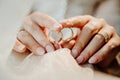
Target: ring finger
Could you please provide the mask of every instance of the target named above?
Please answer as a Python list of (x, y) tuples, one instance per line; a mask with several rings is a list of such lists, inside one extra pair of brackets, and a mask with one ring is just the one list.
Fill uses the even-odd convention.
[(95, 34), (105, 25), (105, 21), (104, 23), (102, 19), (99, 20), (97, 19), (93, 19), (85, 25), (85, 28), (84, 26), (81, 32), (80, 36), (78, 36), (76, 43), (72, 50), (72, 54), (75, 59), (77, 56), (79, 56), (80, 53), (88, 43), (90, 41), (94, 34)]
[(75, 59), (79, 62), (77, 63), (83, 63), (87, 61), (93, 54), (94, 56), (94, 53), (100, 49), (105, 43), (107, 41), (109, 40), (107, 39), (111, 39), (110, 38), (113, 34), (113, 32), (109, 26), (108, 25), (106, 26), (99, 31), (98, 34), (95, 35), (91, 41), (87, 46), (81, 53), (77, 59)]

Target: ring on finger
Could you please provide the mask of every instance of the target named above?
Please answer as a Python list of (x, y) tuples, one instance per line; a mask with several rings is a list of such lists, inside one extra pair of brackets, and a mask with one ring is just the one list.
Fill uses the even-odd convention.
[(96, 34), (99, 35), (100, 35), (104, 37), (106, 43), (107, 42), (108, 42), (110, 38), (110, 37), (107, 32), (103, 31), (105, 32), (99, 33)]

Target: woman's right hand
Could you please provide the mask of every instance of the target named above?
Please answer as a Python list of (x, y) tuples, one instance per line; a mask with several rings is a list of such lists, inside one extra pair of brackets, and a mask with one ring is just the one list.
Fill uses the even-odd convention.
[(26, 17), (25, 18), (23, 21), (22, 27), (21, 28), (17, 35), (17, 40), (14, 47), (14, 50), (20, 53), (25, 52), (27, 49), (34, 53), (36, 55), (42, 55), (47, 52), (54, 51), (55, 49), (55, 45), (52, 44), (47, 38), (44, 32), (44, 29), (45, 27), (51, 30), (58, 30), (62, 27), (56, 20), (49, 16), (48, 15), (37, 12), (35, 12), (31, 14)]

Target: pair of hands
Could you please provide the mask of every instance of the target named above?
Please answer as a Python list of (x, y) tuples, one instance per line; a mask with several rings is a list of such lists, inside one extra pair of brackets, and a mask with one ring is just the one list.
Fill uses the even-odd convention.
[(59, 24), (56, 20), (49, 16), (48, 15), (37, 12), (35, 12), (30, 15), (26, 17), (25, 18), (22, 25), (23, 26), (20, 30), (17, 35), (17, 40), (14, 47), (14, 50), (21, 53), (26, 51), (27, 49), (34, 53), (36, 55), (42, 55), (47, 52), (53, 51), (59, 48), (60, 47), (56, 44), (51, 43), (47, 38), (45, 34), (45, 27), (51, 30), (54, 30), (59, 32), (62, 29), (68, 27), (75, 27), (81, 29), (80, 35), (79, 33), (75, 39), (74, 37), (74, 41), (72, 40), (68, 42), (63, 43), (62, 46), (62, 47), (66, 47), (71, 49), (71, 53), (72, 55), (76, 60), (79, 64), (84, 63), (87, 61), (90, 63), (95, 64), (104, 61), (103, 63), (105, 64), (105, 65), (110, 63), (114, 57), (120, 50), (120, 38), (113, 27), (109, 25), (104, 21), (106, 20), (96, 18), (88, 15), (82, 16), (78, 16), (63, 20)]

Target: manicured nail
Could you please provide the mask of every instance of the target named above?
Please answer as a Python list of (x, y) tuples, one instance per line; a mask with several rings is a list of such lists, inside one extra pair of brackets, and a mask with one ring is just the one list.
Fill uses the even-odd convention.
[(56, 30), (63, 28), (62, 27), (62, 25), (57, 23), (56, 24), (55, 23), (53, 27), (55, 31)]
[(49, 45), (47, 45), (46, 48), (47, 52), (51, 52), (55, 50), (54, 49), (53, 46)]
[(16, 48), (21, 52), (25, 50), (25, 46), (24, 45), (20, 45)]
[(72, 54), (74, 58), (76, 57), (78, 53), (77, 49), (72, 49)]
[(83, 63), (84, 57), (82, 56), (80, 56), (76, 59), (79, 64), (82, 63)]
[(97, 58), (95, 57), (93, 57), (89, 59), (89, 63), (96, 63), (97, 62)]
[(39, 54), (37, 55), (42, 55), (46, 52), (45, 51), (43, 48), (39, 47), (36, 49), (36, 52)]

